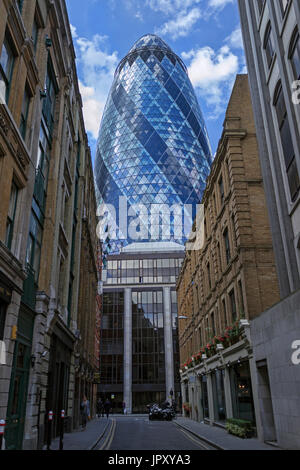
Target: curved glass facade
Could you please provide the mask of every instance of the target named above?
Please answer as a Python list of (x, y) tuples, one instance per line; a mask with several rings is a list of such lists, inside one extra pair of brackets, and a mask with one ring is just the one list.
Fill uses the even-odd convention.
[[(116, 209), (116, 222), (118, 227), (120, 221), (118, 215), (120, 197), (127, 198), (127, 207), (135, 207), (135, 211), (145, 222), (146, 231), (141, 229), (139, 241), (158, 240), (156, 231), (151, 229), (155, 224), (160, 225), (159, 239), (182, 243), (186, 240), (182, 229), (182, 238), (176, 226), (183, 227), (183, 205), (192, 205), (195, 213), (196, 204), (200, 203), (212, 162), (211, 150), (204, 120), (184, 63), (168, 46), (165, 42), (155, 35), (146, 35), (137, 41), (126, 57), (121, 62), (116, 71), (114, 81), (106, 105), (99, 133), (95, 170), (97, 186), (103, 203), (113, 205)], [(124, 238), (122, 245), (137, 241), (131, 237), (130, 231), (121, 237), (117, 229), (116, 239)], [(164, 208), (162, 215), (150, 218), (152, 205)], [(170, 208), (175, 205), (182, 208), (182, 215), (175, 211), (167, 212), (166, 205)], [(136, 209), (136, 204), (144, 205), (144, 209)], [(169, 223), (171, 229), (164, 231)], [(135, 215), (131, 210), (128, 215)]]

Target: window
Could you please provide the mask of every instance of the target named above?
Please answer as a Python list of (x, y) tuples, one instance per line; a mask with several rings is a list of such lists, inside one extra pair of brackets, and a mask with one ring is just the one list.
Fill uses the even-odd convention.
[(229, 294), (230, 303), (231, 307), (232, 320), (234, 323), (237, 319), (237, 313), (236, 304), (234, 288)]
[(45, 206), (46, 195), (48, 180), (49, 167), (50, 155), (50, 147), (45, 131), (42, 125), (40, 131), (39, 143), (37, 164), (35, 185), (34, 194), (35, 199), (38, 204), (40, 209), (44, 212)]
[(207, 268), (208, 284), (210, 291), (212, 287), (211, 276), (210, 267), (210, 263), (207, 264)]
[(224, 324), (227, 324), (228, 322), (227, 315), (226, 302), (224, 298), (222, 301), (223, 312), (223, 316)]
[(211, 320), (212, 336), (214, 337), (216, 336), (216, 332), (215, 317), (214, 312), (212, 312), (211, 316)]
[(216, 197), (214, 192), (213, 196), (213, 200), (214, 214), (217, 219), (217, 212)]
[(20, 132), (24, 140), (25, 140), (26, 134), (27, 121), (29, 108), (31, 96), (29, 94), (27, 86), (25, 86), (25, 89), (23, 98), (21, 114), (20, 127)]
[(219, 188), (221, 204), (222, 205), (224, 204), (224, 200), (225, 196), (224, 187), (223, 178), (221, 177), (218, 183), (219, 184)]
[(30, 265), (34, 269), (35, 273), (35, 280), (37, 281), (38, 279), (40, 263), (41, 250), (43, 230), (41, 225), (38, 220), (33, 210), (32, 209), (30, 224), (30, 229), (27, 248), (26, 259), (26, 263)]
[(9, 209), (7, 220), (6, 229), (6, 245), (10, 250), (12, 243), (14, 226), (16, 211), (18, 195), (18, 189), (15, 183), (13, 181), (11, 191)]
[(240, 297), (240, 299), (241, 312), (244, 316), (245, 314), (244, 298), (243, 296), (243, 289), (241, 280), (239, 280), (238, 282)]
[(270, 68), (272, 63), (275, 51), (273, 42), (272, 37), (272, 31), (271, 24), (269, 23), (266, 30), (264, 42), (264, 46), (267, 62), (268, 68)]
[(292, 42), (291, 43), (291, 47), (290, 58), (293, 70), (293, 73), (296, 80), (300, 80), (300, 37), (299, 33), (297, 29), (293, 36)]
[(235, 221), (235, 217), (233, 213), (231, 217), (232, 225), (232, 231), (233, 235), (234, 247), (237, 248), (237, 239), (236, 232)]
[(297, 198), (300, 188), (300, 182), (299, 175), (296, 163), (295, 154), (294, 148), (291, 135), (286, 107), (281, 83), (280, 81), (275, 92), (274, 100), (274, 104), (277, 116), (278, 124), (279, 128), (285, 163), (287, 175), (290, 191), (292, 202)]
[(3, 302), (0, 299), (0, 340), (3, 340), (4, 336), (5, 323), (6, 317), (7, 304)]
[(12, 75), (14, 60), (14, 55), (7, 36), (6, 36), (3, 43), (1, 55), (0, 60), (0, 103), (2, 98), (8, 104), (9, 92), (10, 84)]
[(48, 62), (46, 81), (45, 87), (46, 89), (47, 95), (43, 103), (43, 114), (47, 128), (51, 136), (53, 131), (54, 119), (55, 105), (57, 89), (54, 71), (50, 59)]
[(17, 0), (17, 5), (21, 14), (22, 11), (24, 0)]
[(220, 244), (218, 241), (217, 245), (217, 249), (218, 261), (220, 272), (219, 274), (223, 273), (222, 272), (222, 264), (221, 251)]
[(284, 16), (287, 10), (287, 8), (289, 4), (290, 0), (279, 0), (280, 5), (282, 14), (282, 16)]
[(226, 228), (223, 234), (223, 235), (225, 250), (227, 264), (229, 264), (231, 259), (230, 244), (229, 240), (229, 236), (228, 229)]
[(32, 38), (34, 49), (35, 53), (36, 52), (38, 40), (39, 28), (38, 24), (36, 20), (36, 18), (34, 18), (32, 30)]

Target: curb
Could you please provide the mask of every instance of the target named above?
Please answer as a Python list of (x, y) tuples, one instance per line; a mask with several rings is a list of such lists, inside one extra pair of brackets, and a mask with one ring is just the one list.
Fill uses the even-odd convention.
[(101, 437), (98, 437), (96, 441), (89, 447), (86, 449), (89, 451), (93, 450), (98, 444), (101, 440), (105, 434), (110, 423), (111, 423), (111, 419), (109, 419), (106, 425), (104, 430), (100, 436)]
[(201, 436), (183, 425), (176, 422), (174, 422), (175, 425), (187, 431), (191, 434), (198, 438), (198, 439), (203, 441), (205, 442), (212, 447), (213, 447), (217, 450), (220, 450), (225, 451), (229, 449), (224, 448), (213, 442), (209, 440), (205, 437)]

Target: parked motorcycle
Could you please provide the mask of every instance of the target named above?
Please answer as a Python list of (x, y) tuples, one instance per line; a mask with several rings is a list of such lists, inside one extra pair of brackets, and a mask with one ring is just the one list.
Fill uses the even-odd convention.
[(176, 415), (172, 407), (170, 407), (169, 403), (168, 405), (164, 404), (160, 407), (158, 404), (148, 405), (147, 406), (149, 414), (149, 420), (160, 420), (171, 421)]

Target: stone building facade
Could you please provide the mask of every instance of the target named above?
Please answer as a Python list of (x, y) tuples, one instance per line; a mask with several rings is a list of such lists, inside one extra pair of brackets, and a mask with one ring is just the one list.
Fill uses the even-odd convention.
[[(27, 0), (21, 1), (6, 0), (0, 3), (0, 88), (1, 94), (0, 115), (0, 177), (1, 197), (0, 220), (0, 335), (2, 353), (0, 373), (0, 418), (6, 420), (5, 444), (8, 449), (34, 449), (41, 446), (47, 437), (47, 412), (54, 411), (52, 428), (48, 434), (50, 438), (58, 434), (60, 425), (60, 411), (64, 408), (66, 429), (72, 429), (74, 412), (75, 366), (74, 347), (80, 336), (78, 329), (79, 305), (81, 250), (89, 248), (87, 261), (95, 265), (94, 239), (87, 239), (87, 234), (96, 233), (95, 202), (90, 153), (82, 115), (82, 103), (78, 86), (73, 45), (66, 7), (64, 0)], [(94, 268), (92, 285), (88, 292), (92, 312), (96, 311), (97, 273)]]
[(204, 215), (202, 226), (204, 233), (204, 243), (201, 249), (188, 249), (177, 284), (179, 323), (179, 335), (181, 370), (181, 380), (184, 412), (196, 420), (205, 421), (211, 424), (225, 424), (227, 418), (245, 419), (257, 424), (258, 410), (256, 384), (253, 372), (254, 364), (249, 325), (252, 320), (280, 298), (270, 229), (263, 186), (247, 75), (238, 75), (235, 83), (226, 114), (223, 132), (203, 199)]
[(296, 352), (300, 342), (299, 306), (300, 302), (300, 108), (299, 102), (300, 68), (300, 5), (298, 0), (238, 0), (244, 44), (249, 73), (249, 78), (259, 149), (259, 153), (270, 221), (275, 257), (280, 288), (280, 302), (265, 312), (251, 324), (251, 334), (256, 365), (257, 380), (259, 385), (258, 395), (261, 405), (261, 426), (259, 435), (262, 440), (277, 441), (281, 447), (300, 449), (300, 404), (299, 400), (300, 362)]

